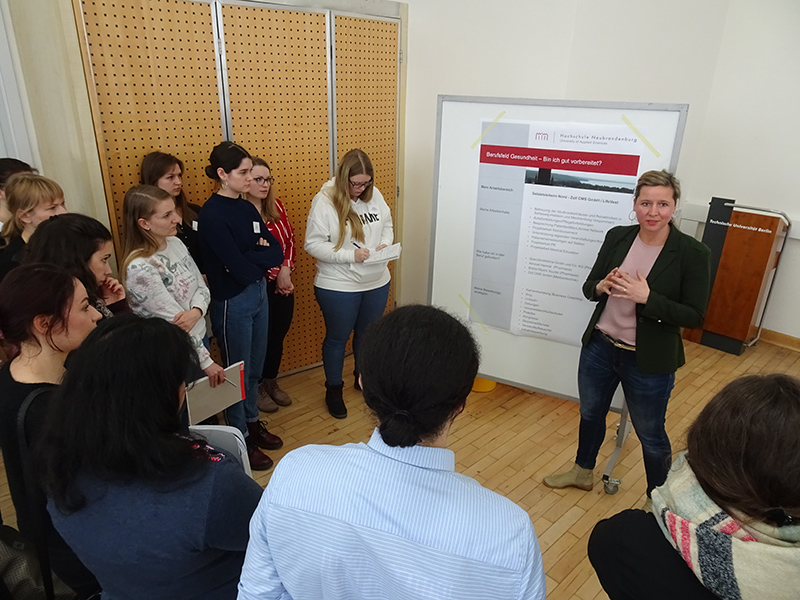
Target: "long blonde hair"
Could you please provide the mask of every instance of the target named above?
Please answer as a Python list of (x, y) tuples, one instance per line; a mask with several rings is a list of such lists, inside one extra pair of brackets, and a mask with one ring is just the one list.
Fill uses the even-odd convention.
[[(343, 157), (337, 169), (332, 202), (339, 218), (339, 235), (335, 250), (340, 249), (344, 243), (347, 224), (350, 224), (351, 238), (361, 242), (365, 241), (363, 226), (361, 221), (351, 205), (349, 190), (349, 180), (351, 176), (363, 174), (369, 175), (374, 181), (374, 173), (372, 164), (368, 156), (361, 149), (352, 149)], [(366, 186), (358, 198), (365, 202), (369, 202), (372, 198), (374, 182)]]
[(120, 278), (124, 281), (127, 273), (127, 269), (133, 259), (152, 256), (159, 249), (159, 244), (150, 232), (143, 229), (138, 222), (139, 218), (149, 219), (155, 213), (157, 205), (160, 201), (173, 199), (169, 193), (156, 186), (148, 185), (138, 185), (129, 189), (125, 196), (123, 204), (123, 225), (122, 229), (123, 243), (123, 260), (120, 269)]
[(3, 225), (1, 235), (8, 242), (22, 235), (25, 225), (21, 219), (21, 215), (35, 209), (39, 204), (47, 202), (52, 203), (64, 197), (64, 192), (60, 185), (54, 181), (38, 174), (27, 172), (21, 172), (13, 175), (8, 179), (5, 186), (6, 201), (11, 218)]
[[(266, 198), (260, 200), (260, 211), (262, 218), (265, 222), (274, 223), (280, 220), (280, 214), (275, 201), (274, 182), (270, 185), (270, 189)], [(253, 166), (261, 166), (266, 168), (272, 173), (271, 169), (265, 160), (258, 157), (252, 157)]]

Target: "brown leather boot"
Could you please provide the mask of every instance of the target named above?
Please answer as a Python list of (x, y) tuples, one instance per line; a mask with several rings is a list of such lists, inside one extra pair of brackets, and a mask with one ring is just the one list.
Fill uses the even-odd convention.
[(269, 450), (276, 450), (283, 446), (283, 442), (280, 437), (269, 432), (263, 422), (259, 421), (247, 422), (248, 434), (247, 440), (251, 440), (257, 447)]
[(265, 471), (271, 469), (274, 464), (273, 460), (269, 457), (261, 452), (254, 442), (253, 442), (249, 436), (246, 439), (247, 452), (250, 468), (254, 471)]

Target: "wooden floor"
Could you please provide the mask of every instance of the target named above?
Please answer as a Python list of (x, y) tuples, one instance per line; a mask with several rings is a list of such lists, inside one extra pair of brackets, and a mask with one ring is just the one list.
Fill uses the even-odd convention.
[[(595, 523), (623, 509), (642, 506), (646, 484), (639, 445), (634, 433), (629, 436), (613, 474), (623, 480), (616, 495), (606, 495), (600, 482), (591, 493), (577, 490), (552, 490), (541, 484), (544, 475), (571, 466), (575, 455), (579, 417), (576, 403), (499, 384), (493, 392), (472, 394), (462, 415), (455, 421), (448, 443), (456, 455), (456, 469), (516, 502), (530, 514), (542, 548), (549, 599), (577, 598), (586, 600), (606, 597), (585, 554), (588, 537)], [(683, 448), (685, 430), (712, 395), (733, 378), (746, 374), (782, 372), (800, 377), (800, 353), (762, 342), (739, 357), (687, 342), (687, 365), (679, 370), (667, 415), (667, 429), (675, 451)], [(283, 437), (284, 448), (269, 455), (277, 461), (288, 452), (307, 443), (332, 444), (367, 441), (375, 422), (350, 378), (346, 381), (345, 396), (349, 417), (338, 421), (329, 416), (324, 404), (324, 378), (321, 367), (284, 377), (280, 383), (296, 401), (267, 417), (270, 431)], [(608, 417), (608, 433), (595, 470), (598, 481), (612, 450), (618, 415)], [(13, 510), (4, 476), (0, 485), (0, 505), (6, 522), (13, 524)], [(256, 473), (256, 480), (264, 487), (269, 481), (270, 473)], [(352, 373), (352, 357), (345, 364), (345, 373)]]

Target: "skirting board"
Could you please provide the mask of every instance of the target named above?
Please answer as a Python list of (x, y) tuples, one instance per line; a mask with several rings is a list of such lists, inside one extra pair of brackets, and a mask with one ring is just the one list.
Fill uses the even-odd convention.
[(764, 342), (796, 351), (800, 351), (800, 338), (794, 337), (774, 331), (765, 329), (762, 329), (759, 340)]

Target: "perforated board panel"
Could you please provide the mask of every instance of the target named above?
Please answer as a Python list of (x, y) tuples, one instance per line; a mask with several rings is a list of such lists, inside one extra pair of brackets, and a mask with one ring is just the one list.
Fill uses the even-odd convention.
[[(223, 137), (220, 112), (210, 3), (199, 0), (74, 0), (82, 9), (87, 39), (87, 59), (96, 95), (95, 120), (111, 215), (119, 224), (124, 193), (137, 182), (141, 158), (156, 148), (176, 155), (185, 162), (184, 186), (190, 202), (202, 203), (213, 190), (203, 171), (210, 151)], [(327, 91), (327, 49), (325, 14), (237, 5), (222, 5), (233, 140), (270, 162), (278, 195), (286, 205), (297, 236), (298, 266), (293, 278), (296, 288), (296, 310), (281, 369), (286, 371), (320, 361), (324, 324), (313, 296), (314, 260), (302, 250), (307, 215), (313, 196), (329, 175), (329, 141)], [(370, 156), (376, 169), (376, 183), (395, 214), (397, 115), (398, 23), (336, 15), (335, 20), (338, 142), (337, 157), (353, 147), (362, 147)]]
[(222, 8), (233, 138), (253, 155), (261, 157), (270, 164), (277, 195), (285, 205), (296, 234), (297, 266), (292, 278), (295, 288), (295, 312), (292, 325), (285, 342), (281, 371), (287, 371), (321, 361), (321, 347), (325, 332), (323, 320), (313, 294), (313, 283), (316, 272), (314, 259), (303, 250), (306, 221), (312, 198), (329, 176), (329, 129), (328, 125), (326, 23), (325, 14), (224, 4)]
[[(334, 25), (337, 161), (351, 148), (359, 148), (366, 152), (373, 164), (375, 185), (381, 191), (392, 211), (393, 218), (397, 221), (396, 200), (399, 23), (392, 21), (385, 21), (340, 15), (335, 15)], [(394, 306), (394, 289), (392, 289), (387, 307)], [(390, 263), (393, 285), (395, 263)]]
[(93, 77), (99, 115), (95, 115), (99, 145), (103, 161), (111, 214), (121, 224), (123, 196), (132, 185), (138, 184), (141, 160), (149, 151), (158, 150), (177, 155), (185, 164), (184, 187), (189, 202), (202, 204), (211, 194), (211, 181), (203, 173), (211, 148), (222, 139), (222, 132), (210, 3), (180, 0), (82, 0), (82, 7), (88, 46), (88, 57)]

